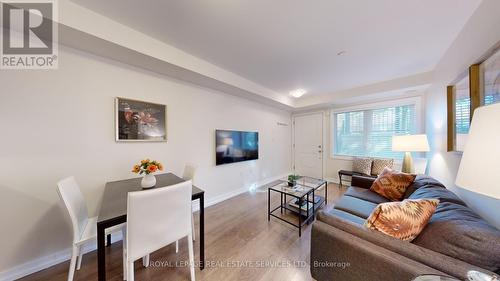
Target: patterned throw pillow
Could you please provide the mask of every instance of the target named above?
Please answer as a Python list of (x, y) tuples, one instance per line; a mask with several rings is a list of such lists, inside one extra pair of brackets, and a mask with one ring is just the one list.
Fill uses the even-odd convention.
[(382, 173), (382, 172), (386, 167), (392, 169), (394, 164), (394, 159), (378, 159), (377, 158), (373, 159), (371, 174), (377, 176)]
[(378, 231), (390, 236), (406, 241), (411, 241), (417, 237), (427, 224), (435, 211), (439, 201), (438, 199), (415, 199), (417, 200), (407, 199), (401, 202), (394, 202), (382, 203), (378, 205), (365, 222), (365, 227)]
[(373, 183), (370, 189), (372, 191), (392, 201), (400, 201), (403, 197), (407, 188), (415, 181), (416, 175), (412, 174), (403, 173), (389, 168), (385, 168), (382, 172)]
[(371, 170), (372, 166), (372, 159), (370, 158), (366, 158), (354, 157), (353, 162), (353, 171), (359, 173), (363, 174), (370, 175)]

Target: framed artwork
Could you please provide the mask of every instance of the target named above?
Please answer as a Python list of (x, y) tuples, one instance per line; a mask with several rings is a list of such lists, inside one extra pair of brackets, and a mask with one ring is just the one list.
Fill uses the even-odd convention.
[(479, 65), (475, 64), (470, 67), (469, 70), (457, 79), (451, 85), (447, 87), (447, 110), (448, 128), (447, 151), (453, 151), (462, 152), (466, 141), (473, 113), (476, 108), (480, 106), (480, 87), (479, 78), (480, 74)]
[(500, 102), (500, 47), (495, 52), (480, 65), (481, 77), (481, 101), (483, 105), (486, 105)]
[(115, 105), (116, 141), (123, 142), (154, 141), (166, 141), (167, 110), (166, 105), (159, 104), (117, 97), (115, 100)]

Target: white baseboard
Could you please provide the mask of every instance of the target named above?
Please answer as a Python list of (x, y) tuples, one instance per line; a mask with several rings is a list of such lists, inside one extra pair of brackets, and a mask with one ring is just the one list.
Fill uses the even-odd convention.
[[(10, 281), (18, 279), (66, 261), (71, 258), (71, 249), (69, 248), (46, 256), (35, 259), (1, 272), (0, 273), (0, 281)], [(243, 187), (221, 195), (206, 199), (205, 204), (205, 208), (216, 204), (241, 194), (250, 190), (248, 187)], [(259, 186), (284, 177), (290, 173), (287, 173), (282, 175), (266, 179), (253, 184), (253, 186)], [(89, 243), (84, 246), (83, 252), (86, 253), (93, 251), (97, 249), (96, 243)], [(120, 231), (116, 233), (112, 234), (112, 243), (123, 239)], [(199, 204), (198, 200), (193, 203), (193, 211), (199, 211)]]
[(14, 267), (0, 273), (0, 280), (5, 281), (9, 281), (18, 279), (41, 270), (47, 268), (65, 261), (69, 259), (70, 255), (69, 250), (63, 250), (47, 256), (36, 259)]
[[(209, 199), (205, 202), (205, 208), (214, 205), (241, 194), (251, 190), (251, 188), (245, 187), (232, 191)], [(270, 178), (265, 179), (253, 184), (252, 186), (261, 186), (271, 182), (285, 177), (291, 173), (289, 171), (288, 173), (282, 174), (281, 175)], [(195, 212), (199, 210), (199, 202), (198, 200), (193, 203), (193, 212)]]
[[(69, 260), (71, 257), (71, 248), (57, 252), (50, 255), (39, 258), (14, 267), (0, 273), (0, 281), (10, 281), (18, 279), (50, 267)], [(97, 249), (96, 243), (89, 243), (84, 245), (83, 250), (84, 254), (93, 251)], [(112, 233), (112, 243), (122, 240), (122, 232)]]
[[(248, 191), (248, 188), (239, 188), (241, 189), (234, 190), (232, 191), (209, 199), (204, 202), (205, 208), (216, 204), (236, 196)], [(199, 200), (193, 202), (192, 208), (194, 212), (199, 211), (200, 207), (199, 204)]]

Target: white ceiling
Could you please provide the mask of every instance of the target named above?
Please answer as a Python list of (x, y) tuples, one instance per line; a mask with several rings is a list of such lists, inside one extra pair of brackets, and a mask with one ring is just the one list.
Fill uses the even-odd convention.
[[(432, 70), (482, 0), (318, 0), (314, 1), (292, 0), (168, 0), (151, 0), (147, 1), (127, 0), (72, 0), (78, 4), (157, 39), (158, 39), (282, 94), (298, 88), (305, 88), (311, 95), (331, 94), (337, 91), (411, 75)], [(345, 54), (340, 57), (336, 53), (346, 50)]]

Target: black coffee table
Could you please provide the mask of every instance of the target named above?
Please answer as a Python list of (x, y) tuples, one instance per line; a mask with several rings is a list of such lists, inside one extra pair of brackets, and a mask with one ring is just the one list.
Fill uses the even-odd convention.
[[(323, 180), (310, 177), (300, 177), (295, 187), (289, 187), (286, 179), (278, 180), (268, 184), (268, 221), (270, 221), (271, 216), (276, 218), (298, 228), (299, 230), (299, 237), (301, 236), (302, 226), (314, 220), (314, 215), (324, 202), (326, 206), (327, 198), (327, 182)], [(298, 219), (298, 224), (274, 214), (279, 209), (281, 213), (289, 211), (297, 215)], [(279, 193), (281, 198), (280, 205), (271, 209), (271, 192)], [(316, 191), (324, 186), (324, 197), (316, 194)], [(292, 200), (288, 200), (290, 196)]]

